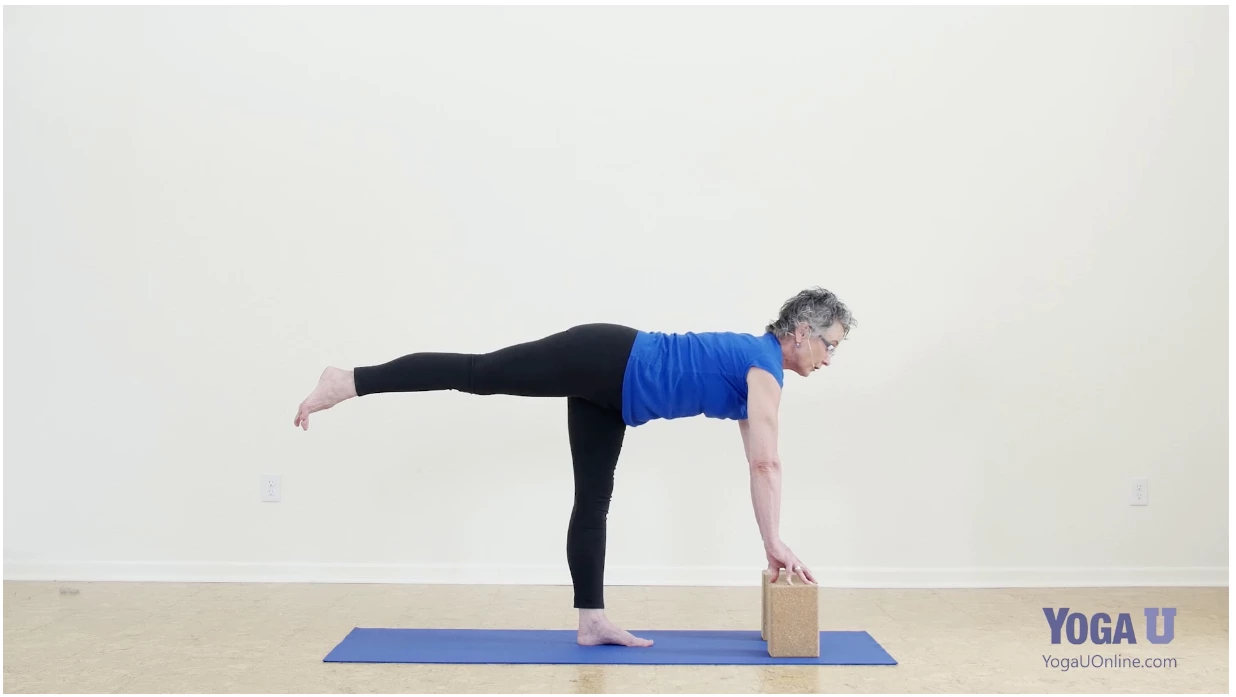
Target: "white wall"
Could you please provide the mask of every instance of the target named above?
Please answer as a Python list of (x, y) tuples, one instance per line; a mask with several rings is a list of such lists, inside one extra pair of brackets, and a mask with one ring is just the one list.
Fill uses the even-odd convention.
[[(5, 8), (4, 45), (4, 544), (5, 578), (568, 582), (564, 546), (572, 493), (564, 401), (448, 393), (368, 396), (313, 416), (308, 433), (292, 427), (293, 412), (326, 366), (372, 365), (418, 350), (484, 352), (595, 320), (661, 331), (761, 331), (787, 297), (813, 284), (838, 292), (860, 321), (829, 369), (807, 380), (788, 374), (783, 404), (784, 538), (828, 585), (1227, 584), (1227, 8), (214, 8)], [(763, 562), (736, 425), (698, 417), (629, 429), (609, 521), (610, 583), (752, 583)], [(283, 502), (259, 503), (261, 473), (283, 475)], [(1131, 476), (1149, 476), (1150, 506), (1128, 506)]]

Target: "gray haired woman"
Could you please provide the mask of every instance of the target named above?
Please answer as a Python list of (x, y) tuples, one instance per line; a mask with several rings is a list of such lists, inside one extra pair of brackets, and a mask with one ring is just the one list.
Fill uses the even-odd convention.
[(626, 429), (654, 420), (700, 416), (737, 421), (750, 469), (751, 498), (769, 569), (776, 575), (783, 569), (807, 583), (815, 583), (814, 575), (779, 537), (781, 466), (778, 454), (778, 412), (786, 369), (805, 377), (830, 364), (835, 350), (856, 323), (850, 311), (833, 293), (815, 286), (788, 299), (762, 335), (729, 332), (675, 333), (647, 332), (620, 325), (601, 323), (580, 325), (543, 338), (482, 354), (415, 352), (383, 364), (346, 370), (326, 367), (315, 389), (299, 406), (293, 424), (307, 431), (309, 415), (352, 397), (379, 393), (454, 390), (472, 394), (567, 398), (568, 436), (574, 471), (574, 504), (566, 535), (567, 560), (574, 586), (574, 607), (579, 609), (578, 644), (652, 645), (617, 627), (605, 617), (603, 601), (606, 524), (615, 472)]

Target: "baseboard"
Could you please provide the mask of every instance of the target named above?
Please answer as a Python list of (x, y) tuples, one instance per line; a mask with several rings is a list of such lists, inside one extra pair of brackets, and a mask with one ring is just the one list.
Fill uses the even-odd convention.
[[(565, 565), (399, 564), (251, 563), (247, 562), (54, 562), (4, 561), (4, 581), (265, 582), (346, 583), (568, 585), (571, 579)], [(1139, 586), (1228, 586), (1228, 567), (1012, 568), (859, 568), (816, 570), (817, 579), (822, 587), (868, 588), (1116, 587)], [(606, 569), (606, 585), (743, 586), (759, 585), (759, 567), (662, 567), (614, 566)]]

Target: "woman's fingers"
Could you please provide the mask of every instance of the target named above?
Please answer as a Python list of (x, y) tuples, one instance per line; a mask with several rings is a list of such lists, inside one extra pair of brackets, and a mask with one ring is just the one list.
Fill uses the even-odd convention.
[(809, 584), (814, 584), (814, 577), (809, 570), (799, 560), (795, 558), (787, 565), (790, 575), (791, 583), (796, 576), (803, 582)]
[(809, 584), (817, 584), (813, 573), (804, 565), (790, 549), (783, 544), (778, 544), (771, 547), (766, 547), (766, 557), (768, 561), (768, 569), (771, 575), (771, 582), (775, 583), (780, 580), (781, 574), (783, 569), (788, 572), (789, 582), (793, 583), (795, 575), (803, 582)]
[(778, 565), (786, 577), (788, 583), (793, 583), (797, 567), (797, 563), (791, 559), (783, 562), (778, 562)]
[(795, 562), (796, 566), (796, 573), (804, 583), (814, 584), (815, 580), (814, 576), (807, 567), (799, 562)]

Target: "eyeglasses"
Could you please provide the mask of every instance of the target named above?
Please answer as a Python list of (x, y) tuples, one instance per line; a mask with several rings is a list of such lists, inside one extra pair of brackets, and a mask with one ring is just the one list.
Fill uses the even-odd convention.
[[(821, 343), (824, 343), (827, 351), (827, 353), (830, 358), (834, 355), (836, 350), (836, 346), (830, 344), (826, 341), (821, 340)], [(808, 337), (808, 339), (813, 338), (819, 339), (819, 337)]]

